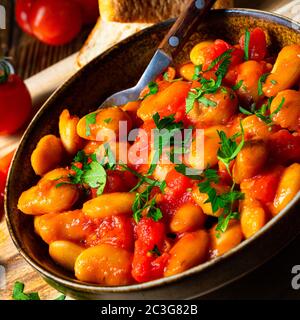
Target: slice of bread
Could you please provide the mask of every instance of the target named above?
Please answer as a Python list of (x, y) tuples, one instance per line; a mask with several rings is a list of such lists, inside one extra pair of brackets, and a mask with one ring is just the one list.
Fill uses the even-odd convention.
[[(115, 44), (137, 32), (151, 25), (155, 22), (161, 21), (178, 16), (185, 6), (188, 0), (99, 0), (100, 11), (101, 15), (84, 45), (80, 51), (76, 60), (76, 63), (79, 68), (83, 66), (100, 54)], [(233, 7), (233, 0), (218, 0), (215, 6), (216, 8), (223, 7)]]
[[(100, 13), (103, 19), (107, 21), (124, 22), (139, 22), (154, 23), (176, 17), (182, 12), (190, 0), (99, 0)], [(214, 8), (227, 8), (233, 6), (233, 0), (217, 0)]]
[(79, 68), (83, 66), (100, 54), (115, 44), (130, 36), (139, 31), (151, 25), (146, 23), (127, 23), (109, 22), (105, 21), (101, 18), (99, 18), (94, 28), (79, 53), (76, 61)]

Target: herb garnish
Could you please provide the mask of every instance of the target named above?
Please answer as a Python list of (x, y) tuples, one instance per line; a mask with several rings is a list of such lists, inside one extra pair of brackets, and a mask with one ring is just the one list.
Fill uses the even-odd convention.
[(74, 159), (71, 166), (71, 172), (68, 176), (70, 182), (61, 182), (56, 185), (57, 188), (65, 184), (78, 184), (83, 186), (87, 185), (92, 188), (97, 188), (97, 195), (102, 195), (106, 182), (107, 177), (106, 172), (103, 166), (98, 161), (95, 153), (89, 156), (85, 154), (86, 153), (82, 150), (77, 153)]
[(202, 86), (199, 88), (193, 88), (188, 94), (186, 101), (186, 113), (188, 114), (193, 108), (195, 101), (197, 101), (203, 104), (207, 107), (216, 107), (217, 103), (204, 97), (205, 94), (215, 93), (221, 87), (222, 81), (226, 74), (228, 70), (229, 66), (231, 62), (231, 53), (234, 49), (229, 49), (212, 61), (210, 65), (207, 70), (208, 71), (212, 70), (215, 66), (219, 64), (218, 69), (216, 72), (217, 80), (211, 79), (206, 79), (202, 77), (200, 80)]
[[(219, 182), (219, 177), (216, 170), (212, 169), (206, 169), (204, 172), (204, 176), (205, 180), (198, 184), (200, 192), (208, 194), (208, 198), (204, 203), (211, 203), (213, 213), (216, 213), (219, 209), (223, 209), (222, 213), (218, 218), (218, 223), (215, 231), (223, 232), (223, 233), (227, 230), (228, 224), (231, 219), (239, 219), (239, 213), (234, 211), (233, 212), (233, 208), (235, 201), (244, 199), (244, 193), (234, 190), (235, 184), (233, 184), (231, 188), (228, 192), (221, 194), (217, 194), (217, 190), (212, 186), (213, 183), (216, 184)], [(216, 235), (219, 236), (219, 234)]]
[(204, 66), (200, 65), (196, 65), (194, 68), (194, 74), (192, 78), (192, 80), (199, 80), (201, 72), (202, 72), (202, 67)]
[(107, 124), (109, 124), (112, 120), (112, 118), (106, 118), (108, 119), (104, 119), (103, 122)]
[(232, 87), (232, 89), (236, 91), (237, 90), (241, 88), (243, 84), (244, 80), (240, 80), (237, 84)]
[[(228, 172), (231, 176), (230, 168), (229, 170), (230, 163), (233, 159), (234, 160), (243, 147), (245, 142), (244, 137), (244, 132), (243, 128), (242, 123), (240, 123), (241, 131), (241, 133), (235, 134), (235, 135), (231, 137), (227, 137), (224, 131), (217, 131), (218, 134), (220, 138), (220, 147), (217, 154), (218, 159), (225, 165)], [(241, 137), (241, 141), (238, 145), (236, 141), (236, 140), (240, 135)]]
[(262, 91), (263, 82), (264, 84), (266, 80), (269, 74), (270, 73), (266, 73), (264, 74), (259, 78), (258, 85), (258, 94), (259, 96), (263, 95), (263, 89)]
[(158, 91), (159, 90), (158, 85), (156, 82), (152, 81), (148, 84), (148, 86), (149, 92), (142, 98), (144, 99), (149, 96), (152, 95), (156, 94)]
[(90, 126), (91, 124), (95, 124), (96, 122), (97, 113), (92, 113), (88, 114), (85, 118), (86, 124), (86, 135), (87, 137), (91, 135), (91, 130)]
[(280, 111), (284, 104), (285, 100), (285, 98), (283, 97), (280, 104), (279, 105), (271, 114), (268, 114), (273, 100), (273, 96), (270, 99), (269, 97), (267, 104), (263, 104), (260, 109), (255, 110), (256, 106), (257, 105), (253, 104), (252, 105), (250, 111), (240, 106), (239, 108), (240, 112), (246, 115), (255, 115), (263, 121), (269, 126), (271, 126), (274, 124), (273, 121), (273, 117)]
[(155, 221), (159, 221), (163, 216), (161, 211), (160, 209), (156, 207), (156, 200), (157, 199), (153, 198), (150, 200), (151, 191), (155, 185), (148, 185), (144, 191), (140, 193), (136, 193), (135, 199), (132, 207), (133, 213), (133, 217), (136, 223), (138, 223), (142, 217), (142, 213), (144, 210), (148, 210), (147, 216), (151, 218)]
[(245, 37), (244, 48), (244, 52), (245, 60), (248, 61), (249, 59), (249, 55), (250, 39), (250, 33), (248, 29), (246, 29), (245, 32)]
[[(40, 300), (40, 296), (39, 296), (38, 292), (26, 293), (24, 293), (24, 289), (25, 285), (22, 283), (18, 281), (16, 282), (15, 282), (13, 290), (12, 297), (15, 300)], [(55, 300), (65, 300), (65, 295), (61, 295), (54, 299)]]

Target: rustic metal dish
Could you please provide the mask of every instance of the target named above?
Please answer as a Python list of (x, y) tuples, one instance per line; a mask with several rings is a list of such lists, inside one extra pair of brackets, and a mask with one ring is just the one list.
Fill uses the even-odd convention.
[[(253, 237), (245, 241), (225, 255), (195, 267), (183, 273), (171, 277), (136, 285), (117, 287), (103, 287), (78, 281), (73, 275), (55, 264), (48, 254), (48, 246), (34, 233), (32, 217), (20, 213), (16, 207), (21, 192), (33, 185), (37, 179), (31, 167), (30, 156), (40, 138), (49, 133), (58, 134), (58, 119), (62, 110), (67, 107), (75, 114), (81, 116), (97, 108), (105, 98), (114, 92), (130, 87), (137, 81), (151, 58), (157, 46), (173, 22), (167, 21), (147, 29), (133, 36), (99, 56), (78, 72), (52, 95), (34, 118), (24, 135), (13, 161), (8, 180), (5, 208), (8, 227), (12, 238), (21, 255), (35, 268), (50, 285), (72, 297), (84, 299), (177, 299), (199, 297), (240, 277), (257, 267), (274, 255), (298, 234), (300, 230), (299, 208), (300, 204), (300, 194), (278, 215)], [(275, 54), (282, 46), (294, 43), (300, 43), (300, 25), (280, 16), (266, 12), (244, 9), (234, 9), (230, 10), (216, 10), (210, 13), (205, 22), (199, 25), (197, 32), (193, 35), (178, 58), (180, 62), (188, 59), (187, 53), (199, 39), (219, 37), (233, 42), (237, 41), (244, 29), (259, 26), (264, 28), (268, 31), (272, 45), (271, 49)]]

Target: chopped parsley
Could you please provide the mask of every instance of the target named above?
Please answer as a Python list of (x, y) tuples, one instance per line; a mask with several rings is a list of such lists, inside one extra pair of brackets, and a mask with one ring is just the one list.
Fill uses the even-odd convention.
[(135, 199), (132, 207), (133, 213), (133, 217), (136, 223), (138, 223), (142, 217), (142, 212), (146, 210), (148, 211), (147, 216), (148, 217), (152, 218), (154, 221), (158, 221), (163, 217), (162, 213), (160, 209), (156, 207), (156, 199), (154, 198), (150, 199), (151, 192), (153, 188), (156, 185), (148, 185), (144, 191), (140, 193), (136, 193)]
[[(212, 169), (206, 169), (204, 172), (204, 181), (198, 184), (200, 192), (207, 194), (208, 198), (204, 203), (211, 203), (213, 213), (216, 213), (219, 209), (223, 210), (221, 214), (218, 218), (218, 223), (216, 229), (216, 231), (224, 233), (227, 229), (229, 221), (232, 219), (239, 219), (239, 213), (233, 210), (234, 205), (235, 201), (244, 199), (244, 195), (242, 192), (234, 190), (235, 185), (234, 183), (229, 191), (222, 194), (218, 194), (216, 189), (211, 185), (219, 182), (219, 177), (216, 170)], [(219, 234), (216, 235), (219, 236)]]
[(244, 50), (244, 56), (246, 61), (250, 60), (249, 59), (249, 55), (250, 41), (250, 33), (248, 29), (245, 30), (245, 35)]
[[(225, 165), (228, 172), (231, 175), (229, 167), (230, 166), (230, 162), (236, 158), (239, 152), (240, 152), (244, 145), (245, 140), (244, 139), (244, 131), (242, 125), (240, 122), (241, 132), (231, 137), (227, 137), (224, 131), (217, 131), (220, 138), (220, 147), (217, 154), (218, 159)], [(238, 136), (242, 135), (241, 143), (237, 144), (236, 140)]]
[(202, 65), (196, 65), (194, 68), (194, 74), (192, 78), (192, 80), (199, 80), (201, 72), (202, 72)]
[(264, 74), (259, 78), (258, 85), (258, 95), (261, 96), (263, 95), (263, 89), (262, 91), (263, 83), (265, 83), (266, 80), (269, 74), (270, 73), (266, 73)]
[(184, 127), (183, 123), (182, 121), (178, 122), (175, 122), (175, 115), (173, 114), (160, 118), (160, 117), (159, 113), (155, 113), (153, 116), (153, 119), (156, 126), (158, 130), (166, 129), (169, 131), (171, 131), (175, 129), (183, 129)]
[(111, 123), (112, 119), (113, 118), (106, 118), (108, 119), (104, 119), (103, 122), (107, 124)]
[[(231, 58), (232, 57), (231, 54), (233, 50), (234, 49), (230, 49), (228, 50), (227, 50), (219, 56), (212, 61), (207, 70), (208, 71), (210, 71), (211, 70), (221, 62), (221, 63), (219, 67), (220, 70), (220, 67), (224, 61), (226, 61), (226, 65), (228, 64), (228, 60), (230, 64)], [(222, 71), (222, 68), (225, 68), (224, 65), (221, 68)]]
[(163, 78), (164, 80), (169, 81), (169, 75), (167, 71), (165, 73), (164, 71)]
[(186, 113), (188, 114), (193, 108), (195, 101), (202, 103), (205, 107), (214, 107), (218, 104), (210, 99), (208, 99), (203, 95), (207, 94), (214, 93), (221, 87), (222, 81), (226, 74), (228, 70), (232, 58), (231, 53), (233, 49), (229, 49), (212, 61), (210, 65), (207, 70), (208, 71), (212, 70), (215, 66), (219, 65), (216, 72), (217, 80), (211, 79), (206, 79), (202, 77), (200, 80), (201, 86), (200, 88), (194, 88), (188, 93), (188, 97), (186, 99)]
[(278, 107), (271, 113), (270, 114), (270, 109), (272, 101), (273, 101), (273, 97), (271, 97), (270, 99), (269, 97), (267, 104), (263, 104), (260, 109), (256, 109), (256, 104), (252, 104), (250, 111), (240, 106), (239, 108), (240, 112), (246, 115), (255, 115), (269, 126), (271, 126), (274, 124), (273, 121), (273, 117), (280, 111), (284, 104), (285, 100), (285, 98), (283, 97)]
[(270, 84), (276, 85), (278, 82), (276, 80), (272, 79), (270, 82), (272, 83)]
[(158, 85), (156, 82), (152, 81), (148, 84), (148, 86), (149, 92), (142, 98), (144, 99), (148, 97), (148, 96), (156, 94), (158, 91), (159, 90)]
[(102, 195), (106, 182), (107, 177), (106, 172), (103, 166), (98, 162), (95, 154), (87, 156), (83, 150), (80, 150), (74, 158), (71, 167), (72, 172), (68, 176), (70, 182), (61, 182), (56, 185), (57, 188), (65, 184), (74, 184), (83, 186), (87, 185), (91, 188), (97, 188), (97, 195)]
[[(25, 286), (22, 282), (16, 281), (18, 282), (15, 282), (12, 295), (13, 300), (40, 300), (40, 296), (39, 296), (38, 292), (26, 293), (24, 291)], [(60, 295), (54, 300), (65, 300), (65, 295)]]
[(92, 113), (88, 114), (85, 118), (86, 124), (86, 135), (87, 137), (91, 135), (91, 130), (90, 125), (95, 124), (96, 122), (97, 113)]
[(236, 91), (237, 90), (238, 90), (242, 87), (244, 80), (240, 80), (237, 84), (232, 87), (232, 89)]

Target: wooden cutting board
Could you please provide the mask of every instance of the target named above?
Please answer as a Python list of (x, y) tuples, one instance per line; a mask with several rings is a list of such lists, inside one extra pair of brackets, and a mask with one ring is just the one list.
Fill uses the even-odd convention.
[[(52, 299), (56, 297), (58, 293), (43, 281), (36, 271), (32, 269), (18, 253), (10, 238), (4, 219), (0, 224), (0, 300), (6, 300), (11, 299), (12, 288), (16, 280), (26, 283), (25, 291), (32, 292), (38, 291), (42, 299)], [(278, 260), (266, 266), (259, 271), (229, 286), (224, 289), (218, 290), (215, 294), (209, 295), (209, 298), (250, 298), (269, 298), (273, 297), (278, 298), (282, 296), (286, 298), (290, 297), (295, 298), (295, 292), (289, 293), (290, 287), (286, 282), (286, 278), (282, 278), (282, 283), (279, 289), (273, 288), (273, 281), (271, 269), (274, 271), (274, 265), (280, 273), (283, 269), (280, 261), (287, 261), (286, 257), (292, 257), (294, 250), (291, 246), (289, 251), (285, 251), (285, 257)], [(75, 60), (75, 56), (70, 57), (64, 63), (34, 79), (29, 79), (27, 83), (34, 95), (34, 100), (40, 100), (37, 89), (39, 88), (43, 77), (48, 77), (50, 71), (55, 73), (58, 69), (62, 75), (61, 69), (64, 65), (69, 72), (72, 72), (72, 64)], [(263, 3), (268, 10), (280, 8), (280, 14), (295, 14), (290, 0), (272, 1), (267, 0)], [(17, 146), (20, 136), (16, 135), (8, 138), (0, 138), (0, 157), (6, 154)], [(20, 65), (18, 68), (26, 78), (56, 61), (51, 60), (51, 62), (38, 64), (35, 68), (31, 66), (24, 70)], [(75, 50), (76, 46), (71, 49), (58, 49), (52, 55), (53, 59), (59, 60)], [(261, 1), (244, 1), (237, 1), (239, 6), (250, 7), (256, 5), (261, 8)], [(253, 286), (257, 283), (265, 283), (269, 289), (262, 290), (258, 287)], [(5, 270), (5, 284), (1, 278), (1, 264)], [(32, 50), (42, 50), (42, 46), (35, 44)], [(300, 237), (294, 247), (299, 248)], [(263, 292), (262, 296), (255, 295), (257, 291)], [(282, 9), (282, 5), (289, 5), (286, 10)], [(48, 86), (56, 84), (48, 82)], [(300, 264), (300, 254), (298, 258)], [(300, 1), (295, 2), (300, 3)]]

